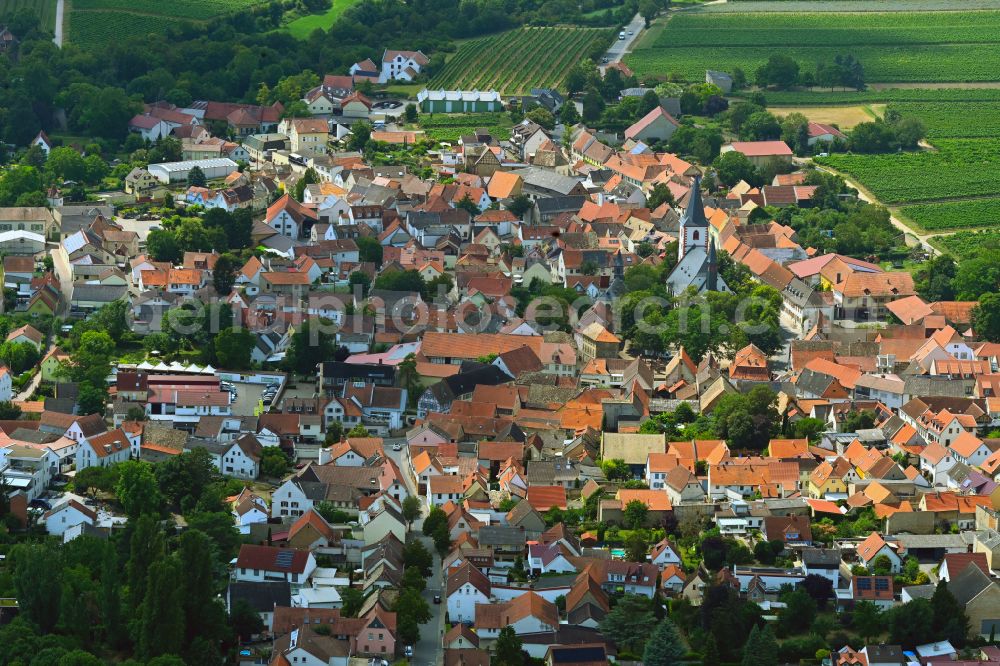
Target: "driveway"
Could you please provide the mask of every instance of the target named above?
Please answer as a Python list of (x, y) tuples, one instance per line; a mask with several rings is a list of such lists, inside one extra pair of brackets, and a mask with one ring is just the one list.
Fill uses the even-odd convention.
[(631, 47), (638, 38), (641, 32), (645, 27), (645, 21), (640, 14), (636, 14), (630, 22), (622, 29), (626, 34), (625, 39), (615, 39), (605, 55), (609, 60), (609, 62), (618, 62), (630, 51)]

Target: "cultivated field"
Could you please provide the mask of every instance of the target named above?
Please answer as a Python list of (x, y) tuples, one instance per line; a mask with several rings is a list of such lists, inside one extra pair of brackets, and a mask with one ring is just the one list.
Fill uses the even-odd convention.
[(1000, 194), (1000, 139), (943, 139), (934, 142), (935, 151), (926, 151), (871, 155), (853, 154), (834, 154), (816, 161), (853, 176), (862, 183), (882, 202), (894, 204), (980, 196), (994, 196)]
[(42, 27), (50, 31), (54, 30), (54, 25), (57, 0), (0, 0), (0, 20), (5, 20), (16, 12), (26, 9), (37, 15)]
[(103, 44), (113, 39), (129, 36), (149, 34), (162, 34), (163, 30), (184, 21), (200, 22), (267, 1), (265, 0), (172, 0), (165, 2), (158, 0), (73, 0), (72, 9), (68, 15), (68, 37), (70, 41), (86, 46)]
[(510, 130), (513, 125), (508, 114), (504, 113), (483, 113), (481, 114), (441, 114), (421, 115), (419, 119), (419, 127), (424, 130), (426, 138), (436, 141), (442, 141), (455, 142), (462, 134), (471, 134), (473, 130), (482, 128), (486, 129), (497, 139), (509, 137)]
[(560, 87), (571, 67), (580, 61), (595, 43), (610, 43), (611, 31), (604, 29), (569, 27), (528, 27), (464, 43), (441, 71), (430, 83), (429, 87), (437, 89), (494, 90), (507, 94), (523, 93), (537, 87)]
[(801, 113), (814, 122), (835, 125), (842, 129), (848, 129), (862, 122), (868, 122), (875, 119), (875, 114), (881, 115), (882, 105), (877, 105), (873, 107), (857, 105), (855, 106), (829, 106), (807, 107), (768, 107), (769, 111), (779, 117), (784, 117), (792, 113)]
[(901, 209), (902, 214), (914, 223), (916, 227), (927, 232), (935, 232), (988, 227), (1000, 227), (1000, 199), (989, 198), (987, 199), (973, 199), (952, 202), (906, 206)]
[(960, 259), (974, 256), (984, 249), (993, 249), (1000, 248), (1000, 229), (989, 229), (984, 231), (974, 232), (965, 231), (946, 236), (937, 237), (932, 241), (934, 245)]
[[(691, 80), (702, 80), (706, 68), (728, 71), (739, 66), (749, 76), (773, 54), (787, 54), (808, 68), (819, 62), (831, 62), (835, 56), (849, 53), (862, 62), (868, 81), (899, 82), (976, 81), (996, 81), (1000, 58), (1000, 11), (905, 12), (830, 12), (738, 13), (690, 11), (674, 15), (652, 45), (636, 49), (626, 60), (639, 76), (677, 73)], [(735, 10), (745, 3), (733, 3)], [(846, 3), (826, 3), (842, 7)]]

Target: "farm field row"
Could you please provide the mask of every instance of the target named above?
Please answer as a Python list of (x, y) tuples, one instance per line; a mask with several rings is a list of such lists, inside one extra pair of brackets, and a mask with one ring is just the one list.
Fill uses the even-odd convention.
[(880, 90), (870, 89), (863, 91), (834, 91), (812, 90), (784, 91), (767, 91), (765, 96), (769, 106), (816, 106), (898, 102), (989, 102), (1000, 103), (1000, 88), (889, 88)]
[(703, 6), (700, 11), (723, 14), (728, 13), (764, 12), (771, 13), (796, 12), (870, 12), (883, 13), (888, 12), (899, 13), (929, 11), (963, 11), (1000, 9), (1000, 0), (963, 0), (959, 4), (952, 0), (895, 0), (891, 2), (872, 2), (872, 0), (736, 0), (725, 3)]
[(165, 2), (154, 0), (72, 0), (73, 10), (112, 10), (132, 13), (161, 15), (176, 18), (183, 18), (195, 20), (203, 20), (215, 16), (237, 11), (256, 4), (260, 4), (265, 0), (172, 0)]
[(708, 14), (697, 11), (674, 15), (658, 38), (657, 47), (672, 48), (686, 46), (799, 46), (814, 47), (825, 46), (927, 44), (964, 43), (997, 43), (997, 29), (1000, 25), (1000, 12), (922, 12), (905, 14), (891, 13), (811, 13), (763, 14)]
[(916, 227), (927, 232), (947, 231), (957, 229), (971, 229), (987, 227), (1000, 228), (1000, 197), (940, 203), (921, 204), (910, 206), (904, 206), (901, 211)]
[(815, 160), (819, 163), (851, 175), (864, 185), (881, 201), (888, 204), (902, 204), (954, 198), (1000, 195), (1000, 139), (941, 139), (933, 143), (938, 150), (874, 155), (852, 154), (835, 154)]
[(57, 0), (0, 0), (0, 20), (6, 20), (18, 11), (27, 10), (38, 16), (41, 26), (50, 31), (54, 30), (54, 26)]
[(969, 231), (959, 232), (951, 235), (936, 237), (931, 242), (942, 250), (951, 254), (959, 260), (975, 256), (983, 249), (995, 249), (1000, 248), (1000, 229), (989, 229), (976, 232)]
[(675, 73), (690, 81), (702, 80), (706, 69), (729, 71), (739, 67), (750, 76), (773, 55), (788, 55), (808, 69), (818, 62), (832, 62), (836, 56), (849, 53), (863, 63), (867, 80), (882, 82), (958, 82), (995, 81), (1000, 67), (1000, 48), (995, 44), (952, 44), (832, 47), (784, 47), (780, 46), (746, 47), (692, 47), (674, 48), (658, 47), (636, 50), (625, 59), (640, 78)]
[(79, 11), (74, 9), (67, 15), (68, 25), (66, 32), (68, 40), (75, 44), (85, 47), (102, 46), (117, 35), (141, 36), (151, 34), (162, 34), (165, 29), (183, 24), (185, 19), (118, 12), (102, 11)]
[(948, 138), (1000, 137), (1000, 104), (992, 102), (955, 103), (933, 102), (901, 102), (890, 104), (888, 108), (893, 109), (904, 115), (913, 115), (922, 119), (928, 131), (927, 135), (930, 140)]
[(571, 67), (582, 59), (596, 42), (610, 42), (611, 32), (605, 29), (570, 27), (530, 27), (465, 42), (442, 70), (430, 83), (430, 88), (449, 89), (482, 90), (493, 89), (506, 94), (522, 93), (537, 87), (560, 87)]

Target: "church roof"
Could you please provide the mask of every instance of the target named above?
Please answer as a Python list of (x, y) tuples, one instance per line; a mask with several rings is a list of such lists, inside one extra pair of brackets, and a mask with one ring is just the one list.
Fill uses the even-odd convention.
[(680, 222), (681, 228), (708, 228), (708, 222), (704, 212), (704, 205), (702, 199), (700, 188), (701, 176), (695, 176), (691, 189), (687, 207), (682, 216)]

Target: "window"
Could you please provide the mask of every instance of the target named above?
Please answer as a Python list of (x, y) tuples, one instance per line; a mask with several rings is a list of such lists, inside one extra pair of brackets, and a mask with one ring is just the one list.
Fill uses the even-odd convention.
[(700, 239), (700, 232), (696, 230), (692, 232), (692, 240), (697, 241)]

